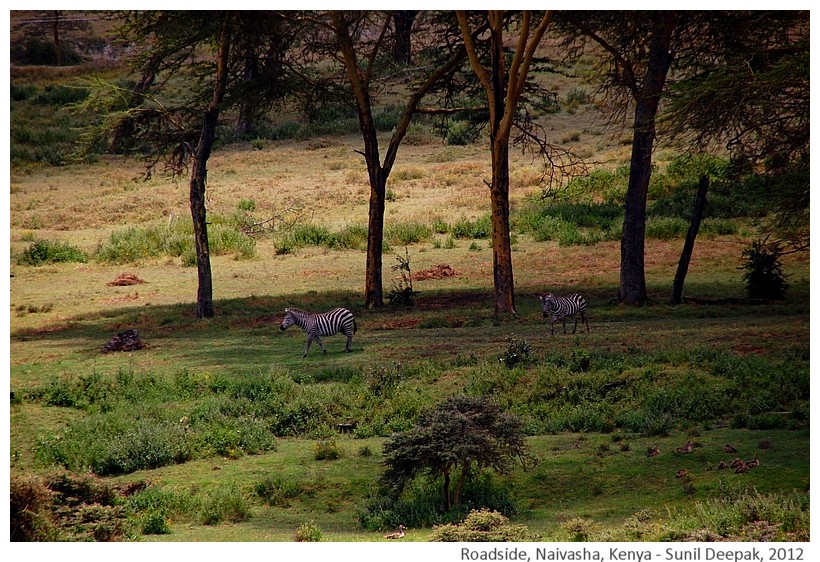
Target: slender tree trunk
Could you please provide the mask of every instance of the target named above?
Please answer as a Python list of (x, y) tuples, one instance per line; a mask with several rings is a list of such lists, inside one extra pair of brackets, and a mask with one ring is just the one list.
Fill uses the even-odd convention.
[(655, 137), (655, 122), (661, 95), (672, 59), (670, 47), (677, 19), (673, 12), (658, 12), (655, 17), (655, 26), (650, 47), (648, 67), (643, 85), (637, 94), (629, 181), (625, 203), (625, 215), (621, 246), (621, 261), (620, 284), (618, 299), (622, 304), (641, 305), (647, 301), (644, 260), (647, 193), (651, 174), (652, 154)]
[(217, 63), (217, 73), (212, 100), (205, 113), (200, 138), (195, 152), (189, 191), (191, 212), (193, 220), (198, 276), (197, 307), (196, 312), (198, 318), (209, 318), (214, 316), (212, 289), (212, 281), (206, 216), (205, 195), (207, 175), (207, 163), (214, 143), (217, 122), (226, 85), (229, 48), (229, 20), (226, 16), (221, 35)]
[(686, 237), (684, 247), (682, 251), (674, 281), (670, 304), (677, 305), (681, 303), (684, 283), (688, 270), (697, 234), (698, 234), (707, 199), (707, 193), (709, 185), (709, 177), (705, 175), (700, 178), (691, 221)]
[(460, 505), (460, 496), (467, 478), (469, 474), (469, 463), (464, 463), (461, 468), (460, 472), (455, 488), (453, 492), (453, 498), (452, 505), (456, 506)]
[(510, 231), (509, 178), (509, 149), (508, 140), (497, 140), (493, 143), (492, 158), (492, 174), (491, 199), (493, 263), (493, 271), (495, 294), (495, 314), (508, 313), (516, 313)]
[(447, 466), (443, 471), (444, 475), (444, 480), (442, 490), (442, 494), (443, 506), (445, 511), (449, 511), (452, 506), (450, 495), (451, 467)]
[(418, 11), (414, 10), (398, 10), (393, 13), (393, 18), (395, 33), (392, 50), (392, 55), (395, 62), (402, 64), (411, 64), (412, 57), (411, 42), (411, 29)]
[(54, 11), (54, 18), (52, 24), (52, 32), (55, 51), (55, 58), (56, 66), (62, 66), (63, 63), (59, 29), (59, 23), (61, 15), (61, 11)]

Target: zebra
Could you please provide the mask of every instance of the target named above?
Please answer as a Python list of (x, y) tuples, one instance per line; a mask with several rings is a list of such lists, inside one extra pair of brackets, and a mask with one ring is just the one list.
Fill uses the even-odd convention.
[(547, 317), (550, 313), (552, 314), (551, 327), (551, 332), (554, 336), (554, 323), (560, 319), (564, 329), (564, 334), (566, 334), (566, 317), (571, 316), (575, 319), (575, 323), (572, 334), (575, 334), (578, 322), (577, 314), (580, 314), (582, 320), (585, 324), (589, 333), (589, 325), (586, 316), (586, 300), (579, 294), (572, 294), (565, 297), (557, 297), (550, 292), (540, 296), (542, 307), (543, 317)]
[(283, 331), (293, 325), (297, 325), (305, 331), (308, 337), (307, 344), (303, 357), (307, 356), (311, 343), (315, 339), (324, 353), (328, 353), (318, 336), (329, 336), (343, 332), (347, 339), (345, 352), (350, 352), (352, 338), (357, 330), (357, 325), (351, 311), (344, 308), (338, 308), (322, 313), (314, 314), (295, 308), (285, 308), (285, 316), (279, 328)]

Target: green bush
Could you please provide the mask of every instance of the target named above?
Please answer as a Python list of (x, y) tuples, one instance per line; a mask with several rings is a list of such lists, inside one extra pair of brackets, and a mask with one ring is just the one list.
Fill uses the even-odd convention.
[(428, 540), (432, 542), (531, 542), (541, 540), (539, 536), (530, 531), (525, 525), (511, 524), (508, 518), (497, 512), (486, 509), (472, 511), (459, 525), (447, 524), (435, 526)]
[(463, 217), (452, 226), (452, 236), (457, 238), (472, 239), (486, 239), (490, 237), (492, 233), (492, 222), (490, 214), (488, 213), (472, 221)]
[(38, 240), (29, 246), (18, 259), (18, 264), (23, 265), (39, 266), (48, 263), (58, 263), (73, 262), (86, 263), (88, 260), (88, 255), (81, 250), (67, 243), (61, 242), (53, 242), (45, 240)]
[(688, 231), (689, 225), (684, 219), (677, 217), (650, 217), (646, 223), (646, 238), (665, 240), (669, 240), (677, 238), (683, 238)]
[[(104, 263), (121, 264), (165, 256), (182, 258), (185, 265), (191, 266), (196, 264), (196, 258), (192, 224), (188, 221), (175, 221), (170, 226), (165, 225), (142, 227), (132, 227), (111, 233), (109, 239), (98, 244), (96, 259)], [(228, 225), (223, 217), (214, 217), (208, 230), (209, 250), (212, 255), (223, 255), (233, 253), (240, 259), (249, 259), (255, 256), (255, 239)]]
[(742, 267), (745, 271), (743, 277), (749, 297), (755, 299), (784, 299), (788, 287), (780, 260), (782, 249), (777, 243), (767, 244), (760, 240), (753, 242), (751, 247), (743, 250), (742, 255), (746, 261)]
[(235, 523), (246, 520), (250, 515), (250, 508), (248, 502), (239, 489), (234, 483), (229, 485), (219, 487), (204, 500), (199, 514), (201, 522), (206, 525), (214, 525), (226, 521)]
[(312, 521), (303, 523), (300, 525), (295, 534), (294, 540), (297, 542), (321, 542), (323, 538), (323, 533), (320, 527), (314, 522)]
[(340, 459), (341, 453), (334, 439), (329, 441), (322, 441), (314, 443), (314, 458), (317, 460), (335, 460)]

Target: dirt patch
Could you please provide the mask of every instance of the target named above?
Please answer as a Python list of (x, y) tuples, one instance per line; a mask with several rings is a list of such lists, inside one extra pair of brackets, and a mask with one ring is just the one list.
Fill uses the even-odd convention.
[(411, 279), (415, 281), (421, 280), (442, 279), (456, 276), (457, 274), (450, 265), (444, 264), (440, 264), (431, 268), (412, 274)]
[(436, 310), (452, 308), (464, 309), (487, 308), (493, 309), (492, 295), (487, 292), (480, 293), (464, 292), (458, 292), (456, 293), (451, 293), (418, 298), (416, 302), (416, 308), (423, 310)]
[(105, 302), (113, 304), (138, 300), (140, 299), (139, 293), (135, 292), (133, 295), (129, 294), (117, 297), (106, 299)]
[(406, 318), (404, 319), (395, 319), (384, 322), (381, 326), (382, 329), (387, 330), (406, 329), (410, 329), (414, 328), (421, 322), (421, 318)]
[(144, 284), (147, 282), (140, 278), (136, 275), (131, 273), (122, 273), (112, 281), (107, 283), (107, 286), (129, 286), (139, 284)]

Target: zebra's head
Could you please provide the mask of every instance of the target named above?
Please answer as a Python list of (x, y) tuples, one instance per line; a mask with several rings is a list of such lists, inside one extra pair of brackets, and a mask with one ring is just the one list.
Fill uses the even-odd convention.
[(546, 293), (539, 297), (541, 301), (542, 305), (542, 316), (547, 317), (556, 308), (555, 303), (555, 296), (551, 293)]
[(280, 326), (280, 330), (284, 331), (285, 330), (296, 323), (294, 316), (290, 309), (285, 308), (285, 316)]

